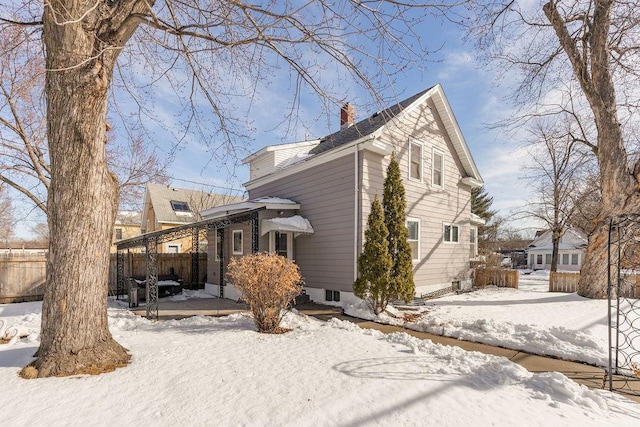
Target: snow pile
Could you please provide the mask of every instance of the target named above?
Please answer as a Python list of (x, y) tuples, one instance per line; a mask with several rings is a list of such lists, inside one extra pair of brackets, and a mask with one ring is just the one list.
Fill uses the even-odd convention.
[(439, 345), (401, 333), (386, 335), (374, 330), (362, 330), (352, 323), (334, 319), (325, 323), (293, 311), (285, 316), (283, 325), (293, 331), (280, 335), (258, 334), (247, 312), (219, 318), (197, 316), (179, 321), (153, 322), (135, 316), (125, 308), (109, 307), (109, 323), (114, 337), (132, 353), (130, 366), (102, 375), (25, 381), (16, 376), (18, 369), (31, 361), (38, 344), (37, 334), (39, 302), (0, 306), (0, 317), (30, 334), (12, 345), (0, 345), (0, 393), (3, 399), (2, 425), (48, 425), (57, 426), (154, 424), (160, 426), (185, 425), (388, 425), (401, 426), (424, 425), (498, 425), (521, 424), (547, 426), (577, 425), (586, 426), (617, 425), (638, 425), (640, 406), (619, 396), (603, 391), (591, 391), (559, 374), (533, 374), (506, 359)]
[(605, 367), (608, 363), (607, 301), (586, 299), (573, 294), (542, 292), (538, 289), (524, 290), (529, 286), (536, 286), (533, 279), (532, 285), (522, 284), (520, 290), (504, 288), (489, 288), (471, 293), (449, 296), (427, 302), (427, 306), (419, 307), (420, 318), (407, 324), (402, 319), (402, 311), (391, 308), (377, 317), (363, 304), (345, 307), (345, 314), (378, 322), (403, 326), (410, 329), (529, 352), (535, 354), (555, 356), (564, 359), (584, 362)]

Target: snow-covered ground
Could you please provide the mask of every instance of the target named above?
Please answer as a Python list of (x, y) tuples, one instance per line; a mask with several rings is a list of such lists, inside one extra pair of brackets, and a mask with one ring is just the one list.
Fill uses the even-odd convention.
[[(537, 271), (520, 277), (518, 290), (492, 287), (483, 290), (426, 301), (426, 305), (417, 309), (424, 315), (414, 322), (406, 324), (407, 328), (544, 355), (551, 355), (565, 359), (584, 362), (604, 367), (608, 365), (608, 302), (604, 300), (592, 300), (580, 297), (576, 293), (548, 293), (548, 271)], [(346, 307), (345, 312), (356, 317), (374, 320), (382, 323), (403, 324), (396, 316), (401, 316), (402, 312), (390, 308), (391, 315), (385, 314), (376, 317), (368, 311), (364, 305)]]
[[(264, 425), (361, 426), (378, 425), (409, 426), (418, 425), (457, 426), (461, 425), (620, 426), (640, 426), (640, 405), (607, 391), (589, 390), (558, 373), (533, 374), (506, 359), (419, 340), (403, 333), (386, 335), (339, 320), (324, 322), (295, 313), (288, 313), (284, 322), (292, 331), (282, 335), (257, 334), (248, 314), (238, 314), (222, 318), (193, 317), (185, 320), (154, 323), (134, 315), (124, 307), (109, 308), (109, 324), (114, 337), (131, 351), (132, 361), (128, 367), (98, 376), (22, 380), (17, 375), (18, 370), (30, 362), (39, 342), (41, 303), (0, 305), (0, 316), (26, 336), (10, 344), (0, 345), (0, 424), (4, 426), (81, 426), (186, 425), (193, 426)], [(434, 308), (461, 322), (466, 315), (439, 301)], [(468, 308), (497, 308), (499, 304), (490, 302), (487, 293), (486, 303), (478, 304), (479, 298), (470, 298)], [(518, 304), (522, 311), (536, 302)]]

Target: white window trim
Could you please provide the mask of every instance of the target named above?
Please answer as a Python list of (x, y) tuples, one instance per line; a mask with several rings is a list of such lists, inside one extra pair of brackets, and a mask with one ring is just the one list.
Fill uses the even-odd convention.
[[(436, 188), (444, 189), (445, 175), (445, 159), (444, 152), (434, 147), (432, 150), (431, 173), (431, 185)], [(435, 167), (435, 155), (437, 152), (441, 157), (441, 182), (440, 186), (434, 183)]]
[[(415, 262), (419, 262), (421, 259), (421, 222), (419, 218), (406, 217), (405, 225), (408, 229), (408, 222), (417, 222), (418, 224), (418, 234), (417, 245), (418, 249), (417, 254), (417, 258), (412, 252), (412, 260), (415, 264)], [(408, 237), (408, 241), (414, 241), (409, 239)]]
[[(443, 223), (442, 230), (442, 239), (443, 243), (448, 244), (459, 244), (460, 240), (460, 228), (458, 224), (450, 223)], [(457, 240), (452, 242), (451, 237), (453, 236), (449, 236), (450, 240), (449, 241), (445, 240), (445, 227), (447, 226), (456, 227), (458, 231), (457, 236)], [(451, 230), (453, 229), (452, 227)]]
[[(414, 140), (409, 140), (409, 154), (408, 177), (410, 181), (419, 182), (424, 182), (424, 146), (421, 142)], [(418, 179), (411, 177), (412, 165), (412, 145), (416, 145), (420, 147), (420, 178)]]
[(171, 247), (177, 247), (177, 252), (175, 252), (176, 253), (182, 253), (182, 244), (180, 243), (165, 243), (165, 253), (174, 253), (174, 252), (172, 252), (168, 249)]
[[(580, 264), (580, 253), (572, 253), (570, 258), (570, 265), (579, 266)], [(574, 265), (573, 261), (573, 257), (575, 256), (577, 257), (577, 261)]]
[[(293, 260), (293, 236), (291, 232), (286, 232), (287, 236), (287, 259)], [(269, 253), (275, 253), (275, 231), (269, 231)]]
[[(231, 235), (232, 239), (231, 238), (232, 254), (235, 255), (243, 255), (243, 243), (244, 245), (243, 236), (243, 230), (233, 230)], [(235, 236), (236, 234), (240, 234), (240, 246), (241, 246), (239, 251), (236, 251), (235, 244)]]

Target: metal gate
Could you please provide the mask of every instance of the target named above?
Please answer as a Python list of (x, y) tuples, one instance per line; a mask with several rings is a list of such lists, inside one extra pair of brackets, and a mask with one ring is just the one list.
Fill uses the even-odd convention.
[(640, 396), (640, 215), (619, 215), (611, 218), (609, 227), (608, 266), (608, 292), (609, 312), (608, 316), (609, 334), (609, 364), (608, 369), (609, 389)]

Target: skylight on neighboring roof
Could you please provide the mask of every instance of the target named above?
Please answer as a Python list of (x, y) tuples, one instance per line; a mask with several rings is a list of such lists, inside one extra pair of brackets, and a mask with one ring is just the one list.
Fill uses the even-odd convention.
[(190, 212), (190, 209), (187, 202), (181, 201), (177, 201), (171, 200), (170, 202), (173, 210), (177, 212)]

